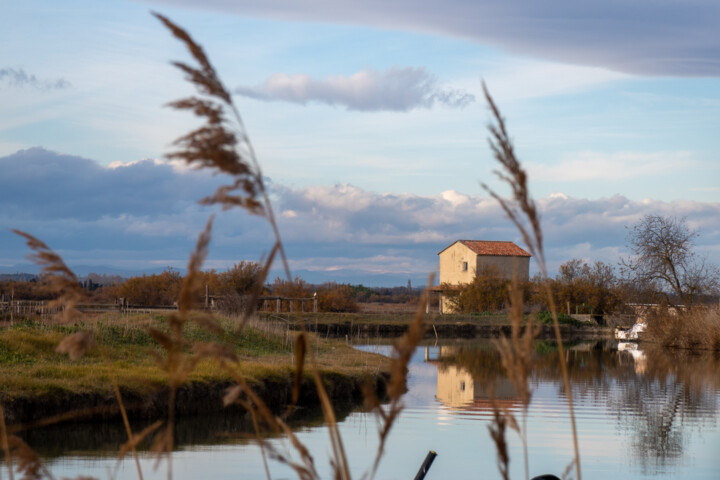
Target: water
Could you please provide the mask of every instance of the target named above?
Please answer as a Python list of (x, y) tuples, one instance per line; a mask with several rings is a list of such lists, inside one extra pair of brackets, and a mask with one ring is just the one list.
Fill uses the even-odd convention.
[[(599, 341), (571, 346), (567, 354), (571, 375), (584, 479), (620, 479), (671, 478), (720, 479), (720, 359), (716, 356), (696, 356), (686, 352), (640, 351)], [(439, 347), (419, 348), (412, 359), (405, 403), (406, 407), (392, 432), (376, 479), (413, 479), (428, 450), (439, 453), (426, 479), (469, 478), (500, 478), (496, 464), (496, 451), (487, 429), (492, 417), (488, 389), (492, 382), (497, 401), (520, 418), (522, 409), (509, 382), (502, 375), (497, 355), (487, 342), (467, 342)], [(573, 457), (572, 437), (564, 388), (552, 345), (542, 344), (531, 380), (533, 395), (527, 418), (530, 476), (551, 472), (560, 476)], [(172, 459), (173, 479), (217, 478), (266, 478), (260, 450), (249, 438), (227, 438), (200, 431), (211, 423), (209, 431), (230, 430), (233, 419), (222, 419), (217, 422), (199, 420), (185, 429), (188, 433)], [(138, 478), (134, 463), (128, 459), (118, 463), (113, 456), (113, 442), (100, 443), (108, 434), (100, 429), (84, 447), (72, 446), (75, 451), (40, 448), (51, 471), (57, 478), (90, 475), (102, 478)], [(372, 415), (354, 411), (339, 424), (353, 477), (358, 479), (371, 466), (377, 447), (377, 422)], [(327, 459), (331, 449), (326, 428), (306, 425), (295, 432), (313, 453), (317, 470), (323, 478), (332, 478)], [(516, 433), (508, 431), (512, 478), (523, 478), (522, 445)], [(156, 471), (151, 453), (141, 452), (145, 478), (167, 478), (167, 467), (163, 462)], [(269, 466), (272, 478), (297, 478), (290, 468), (270, 459)], [(69, 440), (74, 430), (94, 427), (78, 426), (55, 433)], [(115, 445), (122, 443), (122, 426), (102, 427), (119, 431)], [(389, 347), (362, 347), (387, 354)], [(272, 441), (283, 452), (288, 447), (279, 439)]]

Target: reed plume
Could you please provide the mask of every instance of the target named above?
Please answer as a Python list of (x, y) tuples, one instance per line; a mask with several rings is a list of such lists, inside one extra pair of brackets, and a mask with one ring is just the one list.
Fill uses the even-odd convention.
[(240, 207), (253, 214), (263, 216), (267, 219), (274, 233), (276, 247), (280, 254), (288, 281), (292, 278), (271, 203), (263, 179), (262, 172), (241, 116), (234, 104), (230, 95), (203, 50), (186, 31), (161, 14), (153, 13), (187, 49), (196, 62), (196, 67), (177, 61), (172, 64), (186, 74), (186, 79), (196, 87), (200, 95), (177, 100), (168, 104), (172, 108), (189, 111), (205, 121), (205, 125), (175, 140), (178, 150), (169, 153), (167, 157), (180, 159), (197, 168), (207, 168), (232, 176), (232, 184), (221, 186), (211, 195), (201, 200), (202, 204), (220, 204), (225, 209)]
[(30, 234), (13, 228), (14, 233), (26, 239), (26, 244), (34, 253), (29, 254), (27, 258), (42, 267), (43, 277), (52, 293), (58, 296), (48, 304), (50, 308), (62, 307), (62, 318), (64, 322), (69, 322), (81, 315), (75, 306), (85, 298), (85, 296), (77, 276), (69, 269), (60, 255), (55, 252), (43, 242)]
[[(512, 200), (506, 200), (482, 182), (482, 187), (496, 200), (520, 233), (531, 254), (536, 258), (543, 280), (548, 279), (547, 269), (543, 247), (543, 237), (539, 213), (534, 200), (530, 194), (527, 182), (527, 174), (515, 154), (514, 147), (507, 130), (504, 120), (483, 81), (483, 91), (494, 121), (488, 127), (490, 133), (489, 144), (495, 158), (501, 164), (501, 169), (494, 171), (498, 178), (509, 186), (512, 192)], [(512, 288), (511, 299), (512, 340), (500, 339), (500, 352), (509, 377), (514, 386), (517, 382), (520, 388), (517, 392), (530, 400), (527, 376), (530, 363), (530, 343), (533, 337), (531, 319), (526, 326), (522, 342), (519, 334), (522, 312), (521, 308), (522, 296), (516, 280)], [(574, 448), (574, 465), (578, 480), (581, 480), (580, 457), (572, 394), (555, 302), (548, 282), (544, 281), (543, 285), (552, 316), (555, 335), (558, 346), (558, 353), (568, 404)], [(526, 443), (524, 443), (526, 474), (528, 478), (527, 453)], [(497, 435), (505, 431), (498, 424)], [(496, 445), (500, 446), (493, 433)]]

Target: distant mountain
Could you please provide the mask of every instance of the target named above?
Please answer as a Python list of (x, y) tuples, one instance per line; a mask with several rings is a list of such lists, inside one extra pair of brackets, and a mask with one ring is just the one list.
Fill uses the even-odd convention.
[[(100, 275), (117, 276), (128, 278), (136, 276), (159, 274), (168, 268), (166, 267), (158, 267), (143, 269), (124, 269), (116, 267), (97, 265), (69, 265), (69, 268), (80, 278), (86, 277), (92, 273)], [(11, 266), (0, 266), (0, 275), (32, 275), (36, 277), (41, 273), (41, 267), (31, 263), (24, 263)], [(185, 269), (175, 269), (184, 275)]]
[[(371, 274), (349, 270), (320, 271), (314, 270), (298, 270), (292, 272), (293, 276), (298, 275), (306, 282), (317, 285), (328, 282), (357, 285), (361, 284), (370, 287), (387, 287), (406, 286), (409, 279), (413, 287), (424, 287), (427, 282), (427, 276), (421, 276), (414, 274), (401, 273), (397, 274)], [(70, 265), (71, 270), (82, 280), (91, 274), (110, 276), (118, 276), (124, 278), (146, 275), (158, 274), (164, 271), (168, 267), (158, 267), (142, 269), (126, 269), (108, 266), (88, 265)], [(41, 268), (34, 264), (27, 263), (10, 266), (0, 266), (0, 280), (7, 276), (17, 276), (17, 278), (35, 278), (39, 275)], [(273, 268), (266, 282), (272, 283), (276, 277), (285, 278), (284, 273), (281, 269)], [(182, 275), (186, 273), (185, 269), (177, 269)]]
[(25, 282), (37, 279), (37, 275), (30, 273), (25, 273), (17, 272), (15, 273), (0, 273), (0, 281), (18, 281)]

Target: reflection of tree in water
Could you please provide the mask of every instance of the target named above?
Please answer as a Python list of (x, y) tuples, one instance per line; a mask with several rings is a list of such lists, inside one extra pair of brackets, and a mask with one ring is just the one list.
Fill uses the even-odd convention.
[[(700, 430), (713, 420), (718, 409), (716, 398), (720, 389), (720, 356), (709, 353), (702, 355), (685, 351), (674, 351), (656, 347), (645, 351), (645, 361), (641, 368), (637, 368), (636, 361), (630, 353), (617, 351), (612, 342), (592, 342), (568, 347), (565, 353), (576, 405), (583, 403), (607, 409), (615, 415), (619, 429), (630, 434), (632, 455), (646, 471), (657, 470), (680, 460), (692, 429)], [(487, 348), (478, 349), (467, 346), (453, 349), (453, 357), (447, 360), (468, 370), (477, 381), (485, 385), (504, 376), (497, 352)], [(559, 397), (566, 398), (556, 351), (544, 341), (540, 346), (531, 380), (535, 384), (548, 381), (557, 385)]]
[[(626, 408), (627, 414), (618, 417), (621, 426), (631, 430), (634, 434), (634, 441), (631, 446), (634, 457), (638, 459), (646, 470), (652, 466), (650, 461), (655, 460), (655, 466), (666, 466), (669, 460), (681, 457), (683, 452), (684, 436), (683, 431), (680, 427), (680, 421), (686, 417), (684, 411), (687, 403), (683, 401), (685, 387), (672, 380), (665, 382), (657, 380), (650, 382), (642, 381), (629, 384), (621, 404), (617, 405), (610, 404), (610, 408)], [(629, 410), (627, 404), (633, 405)]]
[(609, 408), (616, 411), (620, 427), (634, 432), (634, 440), (631, 446), (633, 454), (639, 460), (645, 471), (657, 471), (670, 464), (678, 461), (683, 454), (688, 435), (693, 429), (700, 430), (714, 418), (717, 410), (716, 398), (720, 381), (717, 374), (720, 364), (720, 360), (713, 354), (699, 354), (686, 351), (669, 350), (656, 347), (646, 351), (647, 371), (642, 375), (637, 375), (620, 390), (621, 394), (608, 403)]

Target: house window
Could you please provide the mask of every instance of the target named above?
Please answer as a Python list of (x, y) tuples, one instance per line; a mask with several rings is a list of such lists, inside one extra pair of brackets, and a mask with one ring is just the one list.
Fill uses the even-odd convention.
[(468, 262), (463, 262), (462, 265), (462, 271), (467, 271), (468, 269)]

